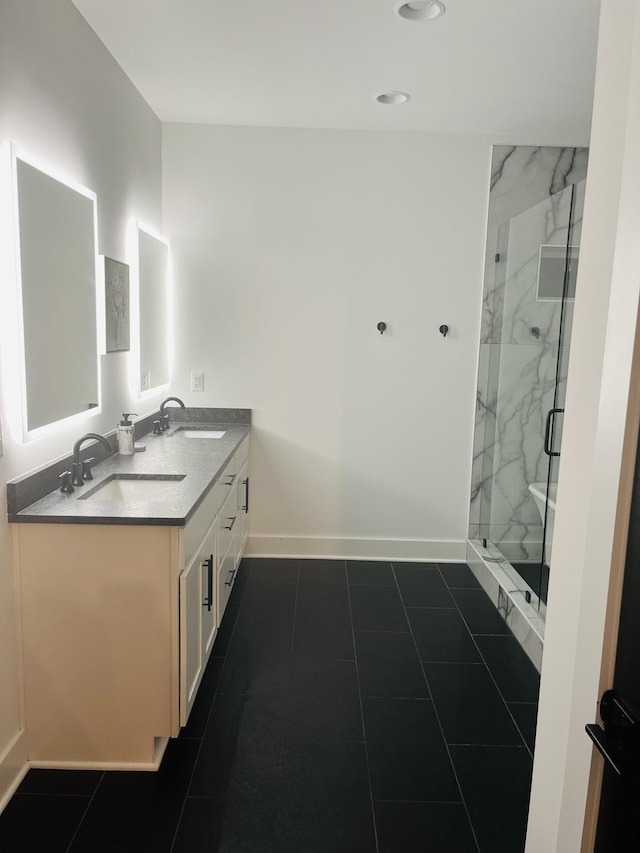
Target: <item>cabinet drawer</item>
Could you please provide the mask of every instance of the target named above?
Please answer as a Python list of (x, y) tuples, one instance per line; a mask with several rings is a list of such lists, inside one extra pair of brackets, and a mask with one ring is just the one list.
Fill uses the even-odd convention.
[(227, 497), (236, 486), (238, 480), (240, 469), (236, 453), (227, 464), (219, 480), (220, 485), (222, 492), (222, 502), (226, 501)]
[(237, 533), (240, 527), (240, 520), (239, 513), (237, 509), (237, 486), (234, 486), (232, 490), (220, 511), (217, 522), (217, 550), (219, 562), (221, 561), (228, 551), (233, 538)]

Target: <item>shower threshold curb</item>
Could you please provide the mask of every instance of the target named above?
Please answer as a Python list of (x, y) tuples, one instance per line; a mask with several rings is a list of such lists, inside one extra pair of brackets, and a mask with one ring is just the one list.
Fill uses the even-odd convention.
[[(497, 559), (477, 540), (467, 539), (467, 562), (472, 572), (538, 671), (541, 671), (545, 623), (543, 615), (536, 609), (538, 598), (528, 589), (524, 590), (516, 587), (508, 572), (501, 565), (501, 560)], [(526, 593), (531, 595), (531, 604), (526, 599)], [(510, 565), (504, 560), (505, 567)]]

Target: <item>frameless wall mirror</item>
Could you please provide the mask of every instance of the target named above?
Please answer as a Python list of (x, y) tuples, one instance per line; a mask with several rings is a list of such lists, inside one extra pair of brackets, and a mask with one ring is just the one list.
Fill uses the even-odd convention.
[(25, 439), (34, 437), (35, 431), (53, 423), (100, 408), (100, 378), (97, 333), (97, 222), (95, 194), (85, 188), (53, 176), (13, 146), (11, 160), (16, 212), (14, 216), (17, 243), (16, 266), (19, 287), (18, 304), (22, 375), (23, 431)]
[(170, 375), (169, 272), (169, 247), (167, 242), (138, 223), (137, 232), (139, 337), (139, 391), (144, 392), (169, 383)]

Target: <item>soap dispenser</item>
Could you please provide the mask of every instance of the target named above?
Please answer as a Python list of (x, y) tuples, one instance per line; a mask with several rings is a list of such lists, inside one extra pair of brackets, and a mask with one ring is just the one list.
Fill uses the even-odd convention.
[(118, 451), (120, 455), (134, 455), (134, 426), (130, 419), (131, 415), (136, 416), (136, 413), (123, 413), (122, 419), (120, 423), (117, 427)]

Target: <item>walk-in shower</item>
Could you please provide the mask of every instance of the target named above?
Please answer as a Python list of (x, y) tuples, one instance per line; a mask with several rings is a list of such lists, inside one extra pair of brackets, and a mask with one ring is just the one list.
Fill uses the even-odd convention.
[(483, 563), (483, 585), (510, 618), (524, 617), (521, 640), (539, 667), (551, 560), (555, 496), (561, 448), (562, 424), (581, 229), (587, 156), (586, 149), (496, 146), (493, 153), (480, 346), (469, 537), (474, 561)]

